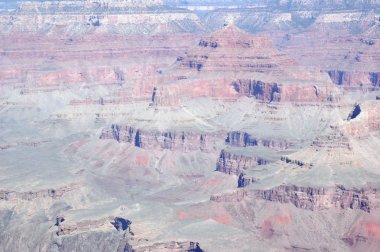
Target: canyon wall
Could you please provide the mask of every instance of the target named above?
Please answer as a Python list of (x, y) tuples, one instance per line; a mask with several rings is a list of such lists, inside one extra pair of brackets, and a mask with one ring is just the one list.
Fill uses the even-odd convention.
[(221, 134), (222, 133), (204, 134), (198, 134), (190, 132), (178, 132), (174, 131), (170, 132), (166, 132), (143, 130), (138, 129), (128, 126), (124, 126), (113, 124), (110, 129), (104, 129), (99, 139), (113, 139), (120, 142), (130, 143), (139, 148), (150, 149), (165, 149), (181, 151), (195, 151), (193, 150), (210, 151), (213, 147)]
[(270, 162), (266, 160), (259, 157), (251, 156), (246, 156), (229, 152), (230, 151), (222, 150), (217, 161), (216, 166), (216, 171), (222, 172), (228, 174), (240, 175), (244, 170), (260, 165), (268, 164)]
[(225, 143), (228, 145), (241, 147), (254, 146), (263, 146), (268, 148), (281, 150), (282, 149), (287, 149), (292, 146), (293, 146), (293, 144), (283, 139), (263, 139), (252, 136), (252, 135), (245, 132), (236, 131), (232, 131), (227, 133), (227, 138), (226, 136)]

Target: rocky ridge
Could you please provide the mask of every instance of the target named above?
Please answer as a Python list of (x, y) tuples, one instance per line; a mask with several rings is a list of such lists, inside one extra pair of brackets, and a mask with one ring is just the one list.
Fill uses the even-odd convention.
[(113, 124), (110, 130), (104, 129), (99, 139), (113, 139), (119, 142), (124, 142), (133, 144), (135, 147), (147, 149), (164, 149), (184, 151), (184, 152), (197, 150), (206, 151), (210, 151), (213, 147), (221, 134), (220, 133), (208, 134), (195, 134), (191, 132), (165, 132), (144, 130), (136, 129), (132, 127)]

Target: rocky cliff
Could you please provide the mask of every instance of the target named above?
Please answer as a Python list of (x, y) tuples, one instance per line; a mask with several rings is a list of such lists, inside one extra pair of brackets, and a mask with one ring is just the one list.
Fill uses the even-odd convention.
[(377, 72), (353, 72), (337, 70), (332, 70), (334, 71), (328, 71), (328, 73), (331, 79), (335, 84), (340, 85), (346, 88), (361, 88), (365, 87), (370, 89), (371, 91), (371, 88), (378, 87), (380, 84), (379, 78), (380, 74)]
[[(154, 97), (152, 104), (160, 106), (171, 106), (178, 105), (190, 99), (200, 97), (209, 97), (222, 100), (235, 100), (245, 96), (252, 97), (260, 101), (269, 102), (332, 102), (338, 100), (340, 93), (336, 87), (328, 82), (321, 73), (301, 70), (297, 62), (285, 53), (277, 49), (269, 38), (265, 37), (253, 36), (241, 30), (235, 26), (231, 25), (202, 38), (194, 48), (178, 57), (173, 66), (165, 70), (161, 74), (166, 75), (177, 76), (177, 81), (172, 81), (165, 83), (161, 83), (153, 89)], [(255, 79), (246, 78), (253, 75), (262, 77)], [(211, 75), (221, 77), (210, 80)]]
[(219, 156), (219, 158), (216, 165), (216, 171), (222, 172), (228, 174), (240, 175), (246, 169), (254, 167), (258, 165), (263, 165), (268, 163), (270, 162), (262, 158), (253, 156), (246, 156), (238, 154), (233, 153), (225, 150), (222, 150)]
[(220, 133), (208, 134), (195, 134), (191, 132), (166, 132), (142, 130), (132, 127), (113, 124), (110, 129), (104, 129), (99, 139), (113, 139), (119, 142), (124, 142), (133, 144), (135, 147), (147, 149), (164, 149), (184, 151), (192, 151), (197, 150), (206, 151), (210, 151), (213, 147), (221, 134)]
[(240, 189), (239, 190), (229, 193), (214, 195), (213, 194), (210, 198), (210, 201), (219, 202), (240, 202), (244, 200), (248, 195), (248, 192), (244, 190)]
[(237, 81), (232, 83), (232, 85), (236, 91), (242, 94), (250, 97), (254, 97), (259, 100), (270, 102), (277, 102), (281, 100), (281, 89), (279, 84), (275, 83), (265, 83), (259, 80), (239, 80)]
[(171, 242), (161, 243), (157, 243), (152, 245), (136, 247), (137, 248), (134, 247), (132, 251), (140, 252), (149, 251), (166, 251), (187, 252), (203, 252), (203, 251), (198, 242), (177, 242), (173, 241)]
[(279, 140), (269, 139), (263, 139), (252, 136), (252, 135), (245, 132), (235, 131), (231, 131), (233, 132), (228, 132), (225, 141), (226, 144), (233, 146), (247, 147), (248, 146), (263, 146), (268, 148), (277, 149), (286, 149), (292, 146), (293, 144), (285, 140), (277, 139)]
[(282, 203), (290, 203), (296, 206), (296, 207), (311, 210), (321, 210), (331, 208), (348, 209), (346, 208), (355, 209), (359, 209), (367, 212), (371, 212), (372, 205), (378, 207), (378, 190), (369, 190), (347, 189), (343, 186), (339, 186), (326, 188), (313, 188), (309, 187), (287, 186), (283, 185), (269, 190), (259, 190), (254, 192), (255, 197), (270, 201)]
[(217, 195), (213, 195), (210, 199), (211, 201), (222, 202), (239, 202), (243, 200), (249, 200), (247, 201), (258, 199), (285, 204), (291, 204), (298, 208), (314, 211), (326, 210), (331, 208), (344, 209), (358, 209), (369, 213), (372, 211), (376, 211), (380, 207), (379, 194), (378, 190), (374, 189), (349, 189), (338, 185), (334, 187), (308, 187), (288, 185), (282, 185), (280, 186), (265, 190), (252, 189), (248, 186), (235, 192)]
[(80, 184), (73, 184), (71, 185), (62, 187), (54, 189), (53, 188), (45, 190), (36, 191), (24, 192), (10, 191), (0, 190), (0, 202), (1, 200), (8, 201), (12, 201), (12, 202), (20, 200), (31, 201), (38, 199), (46, 198), (57, 199), (61, 198), (64, 194), (77, 189), (80, 188)]
[[(131, 0), (117, 1), (110, 0), (104, 1), (84, 1), (29, 1), (21, 2), (18, 8), (6, 13), (0, 14), (0, 22), (3, 32), (10, 33), (20, 33), (24, 32), (29, 33), (40, 33), (54, 35), (62, 34), (73, 35), (99, 33), (142, 34), (150, 33), (191, 32), (197, 29), (198, 25), (198, 17), (194, 14), (182, 9), (166, 8), (161, 0), (153, 0), (135, 1)], [(154, 8), (166, 9), (158, 13), (154, 11)], [(39, 17), (35, 19), (30, 17), (34, 15)]]
[(347, 136), (346, 136), (338, 126), (330, 126), (330, 131), (326, 134), (321, 135), (316, 138), (312, 143), (312, 146), (316, 148), (318, 150), (323, 149), (328, 151), (345, 150), (349, 151), (352, 150), (352, 147)]
[(377, 251), (380, 243), (379, 187), (380, 97), (379, 69), (380, 61), (380, 18), (378, 4), (371, 0), (344, 1), (212, 0), (148, 0), (20, 1), (10, 7), (9, 1), (0, 2), (0, 251), (117, 251), (253, 251)]
[(371, 133), (380, 132), (380, 118), (379, 114), (380, 110), (380, 103), (376, 100), (374, 101), (367, 101), (362, 104), (354, 104), (348, 116), (347, 123), (342, 126), (342, 132), (348, 135), (355, 137), (368, 137)]

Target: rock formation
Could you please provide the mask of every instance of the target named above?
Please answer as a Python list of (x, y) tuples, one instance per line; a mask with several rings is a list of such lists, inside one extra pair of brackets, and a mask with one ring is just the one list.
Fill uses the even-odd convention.
[(351, 190), (347, 189), (342, 186), (338, 186), (330, 188), (315, 188), (291, 186), (280, 186), (269, 190), (260, 190), (254, 192), (255, 197), (261, 198), (265, 200), (273, 201), (283, 203), (290, 203), (299, 208), (310, 210), (319, 210), (331, 208), (337, 208), (344, 209), (348, 208), (353, 209), (359, 209), (367, 212), (371, 212), (371, 204), (378, 205), (376, 198), (378, 193), (376, 190), (371, 190), (367, 191), (363, 189), (359, 190), (355, 189)]
[(228, 174), (232, 175), (230, 174), (238, 175), (238, 176), (247, 169), (259, 165), (263, 165), (268, 163), (270, 162), (266, 160), (259, 157), (254, 157), (256, 156), (251, 157), (237, 154), (224, 150), (222, 150), (216, 165), (216, 171), (222, 172)]
[(148, 251), (152, 251), (156, 250), (157, 251), (162, 250), (160, 251), (165, 251), (188, 252), (203, 252), (198, 242), (176, 242), (172, 241), (172, 242), (161, 243), (157, 243), (152, 245), (137, 247), (138, 248), (133, 248), (133, 251), (139, 252)]
[(253, 0), (154, 0), (0, 1), (0, 251), (116, 251), (297, 251), (378, 251), (380, 246), (380, 157), (379, 153), (380, 131), (380, 13), (378, 0), (327, 1)]
[(255, 137), (250, 134), (246, 133), (247, 132), (231, 131), (233, 132), (228, 132), (225, 141), (226, 144), (233, 146), (239, 146), (243, 147), (252, 146), (263, 146), (268, 148), (279, 149), (286, 149), (292, 146), (292, 143), (287, 142), (286, 140), (282, 140), (280, 139), (278, 140), (262, 139)]
[(195, 134), (191, 132), (166, 132), (142, 130), (127, 126), (122, 126), (113, 124), (110, 129), (112, 130), (104, 129), (100, 137), (102, 139), (113, 139), (119, 142), (124, 142), (133, 144), (135, 147), (147, 149), (164, 149), (186, 151), (192, 151), (196, 150), (209, 151), (213, 146), (220, 135), (220, 133), (208, 134)]

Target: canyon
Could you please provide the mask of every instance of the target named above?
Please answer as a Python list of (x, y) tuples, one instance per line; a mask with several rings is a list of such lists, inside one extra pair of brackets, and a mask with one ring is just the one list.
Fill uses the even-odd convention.
[(380, 245), (380, 6), (378, 1), (321, 1), (233, 0), (218, 1), (144, 0), (0, 1), (0, 251), (125, 251), (192, 251), (379, 251)]

